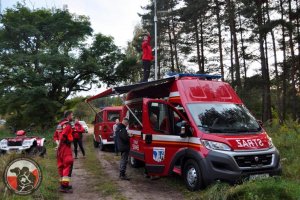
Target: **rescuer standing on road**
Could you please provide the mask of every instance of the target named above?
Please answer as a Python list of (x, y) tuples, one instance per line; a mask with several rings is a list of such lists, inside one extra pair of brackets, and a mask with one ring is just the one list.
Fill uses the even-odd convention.
[(73, 158), (71, 144), (73, 141), (72, 128), (73, 128), (71, 123), (73, 119), (73, 112), (71, 111), (66, 111), (64, 117), (65, 115), (65, 119), (60, 122), (58, 125), (62, 127), (62, 131), (58, 134), (58, 139), (59, 139), (58, 143), (57, 154), (57, 160), (58, 172), (61, 178), (60, 181), (60, 190), (61, 192), (70, 193), (72, 192), (72, 187), (70, 184), (72, 171), (73, 163)]
[(144, 71), (143, 74), (143, 78), (141, 82), (148, 82), (149, 74), (150, 76), (150, 71), (151, 63), (153, 59), (152, 50), (150, 43), (151, 41), (151, 37), (149, 32), (147, 32), (147, 35), (143, 37), (142, 48), (143, 53), (142, 55), (143, 67)]
[(74, 148), (75, 159), (79, 158), (77, 157), (78, 151), (78, 144), (79, 146), (84, 157), (85, 157), (85, 152), (82, 141), (83, 135), (82, 135), (85, 131), (85, 130), (81, 124), (79, 123), (79, 119), (77, 118), (76, 117), (73, 131), (74, 142), (73, 140)]
[(116, 130), (118, 143), (118, 147), (120, 152), (121, 152), (120, 169), (120, 179), (125, 180), (131, 180), (127, 177), (126, 173), (126, 169), (128, 161), (129, 152), (130, 148), (130, 138), (126, 129), (129, 123), (127, 118), (124, 118), (120, 124), (118, 125)]

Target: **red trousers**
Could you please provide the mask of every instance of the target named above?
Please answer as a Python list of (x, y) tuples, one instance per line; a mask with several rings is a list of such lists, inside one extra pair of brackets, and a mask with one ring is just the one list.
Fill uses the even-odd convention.
[(57, 152), (57, 162), (58, 172), (61, 178), (61, 184), (66, 186), (69, 185), (70, 179), (72, 173), (73, 163), (73, 158), (71, 145), (66, 144), (62, 143), (63, 144), (60, 144), (58, 149)]

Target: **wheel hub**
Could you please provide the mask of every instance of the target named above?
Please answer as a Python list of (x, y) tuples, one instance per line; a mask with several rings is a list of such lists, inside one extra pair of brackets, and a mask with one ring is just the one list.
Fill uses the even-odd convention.
[(187, 173), (187, 180), (189, 185), (191, 186), (195, 186), (195, 185), (197, 181), (197, 174), (195, 168), (194, 169), (193, 167), (189, 169)]

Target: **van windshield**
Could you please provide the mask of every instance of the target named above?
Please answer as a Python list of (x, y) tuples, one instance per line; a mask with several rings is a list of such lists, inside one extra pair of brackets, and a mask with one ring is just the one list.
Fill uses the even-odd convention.
[(189, 111), (190, 111), (193, 117), (195, 122), (200, 129), (208, 133), (247, 133), (260, 132), (261, 128), (254, 117), (250, 113), (243, 105), (237, 104), (214, 104), (201, 103), (197, 104), (188, 104)]

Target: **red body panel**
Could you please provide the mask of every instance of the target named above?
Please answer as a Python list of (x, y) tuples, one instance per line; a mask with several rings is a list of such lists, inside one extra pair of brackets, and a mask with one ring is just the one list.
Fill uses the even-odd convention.
[[(113, 126), (115, 123), (115, 119), (117, 118), (121, 119), (120, 118), (122, 115), (122, 107), (120, 106), (117, 106), (113, 107), (106, 107), (99, 112), (95, 117), (94, 131), (94, 135), (95, 141), (100, 142), (100, 138), (101, 136), (102, 140), (106, 140), (109, 142), (113, 142), (113, 136), (112, 138), (113, 132)], [(115, 112), (118, 115), (114, 115)]]

